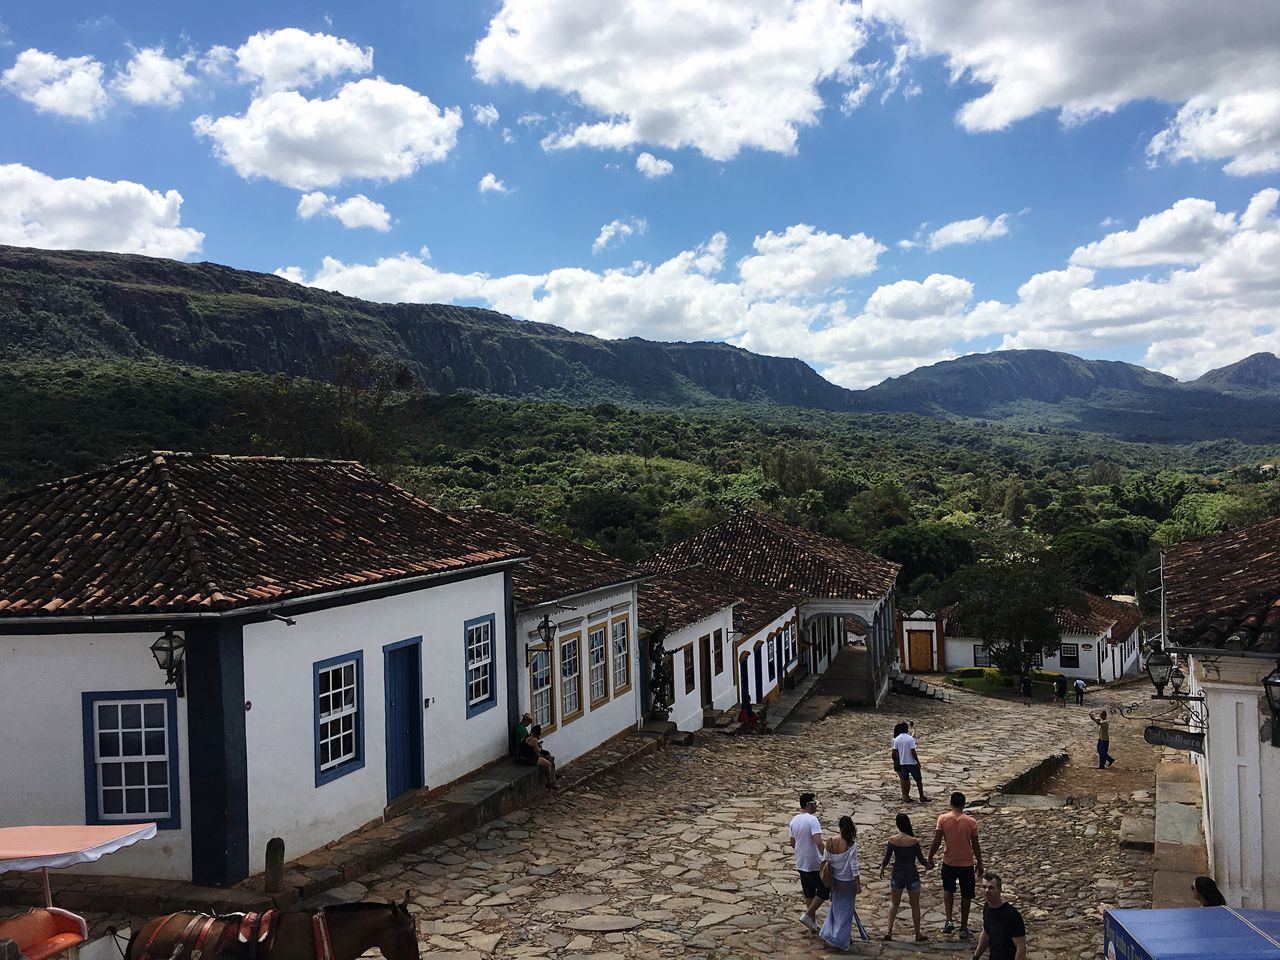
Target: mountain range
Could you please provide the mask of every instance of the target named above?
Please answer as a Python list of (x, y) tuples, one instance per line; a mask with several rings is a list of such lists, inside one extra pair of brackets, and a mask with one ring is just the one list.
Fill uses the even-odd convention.
[(682, 406), (764, 402), (823, 411), (881, 411), (1005, 421), (1017, 427), (1093, 431), (1133, 440), (1180, 442), (1229, 438), (1262, 443), (1280, 443), (1280, 357), (1260, 352), (1186, 383), (1131, 363), (1091, 360), (1045, 350), (996, 351), (933, 364), (860, 391), (835, 386), (797, 359), (766, 357), (719, 342), (663, 343), (634, 338), (607, 340), (478, 308), (431, 304), (378, 304), (299, 285), (275, 276), (208, 263), (187, 263), (139, 256), (72, 251), (49, 251), (0, 245), (0, 360), (11, 362), (54, 358), (168, 360), (220, 371), (250, 371), (325, 378), (333, 371), (333, 358), (353, 349), (405, 365), (429, 390), (446, 393), (468, 390), (510, 397)]

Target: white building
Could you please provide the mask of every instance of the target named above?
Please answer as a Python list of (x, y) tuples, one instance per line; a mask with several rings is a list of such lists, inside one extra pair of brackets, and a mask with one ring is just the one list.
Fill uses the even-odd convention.
[[(697, 534), (657, 552), (645, 562), (647, 568), (667, 574), (696, 564), (719, 570), (742, 590), (754, 586), (796, 598), (796, 660), (785, 668), (793, 676), (825, 673), (847, 647), (850, 622), (867, 625), (865, 644), (846, 655), (846, 667), (852, 653), (852, 669), (840, 669), (840, 678), (828, 688), (849, 698), (876, 706), (887, 693), (891, 663), (895, 658), (893, 591), (899, 565), (830, 537), (745, 510)], [(755, 672), (753, 647), (749, 676)], [(767, 681), (759, 685), (768, 692)]]
[[(485, 542), (510, 544), (527, 559), (513, 571), (518, 713), (527, 712), (542, 729), (543, 743), (561, 765), (639, 726), (642, 721), (642, 681), (638, 637), (637, 586), (644, 574), (626, 563), (567, 539), (488, 510), (467, 510), (460, 517), (474, 527)], [(538, 629), (545, 616), (555, 631), (550, 650), (545, 647)]]
[[(1140, 668), (1142, 614), (1136, 605), (1128, 602), (1085, 594), (1088, 609), (1082, 614), (1062, 610), (1058, 618), (1062, 631), (1060, 649), (1051, 655), (1035, 654), (1032, 663), (1036, 667), (1097, 683), (1104, 683), (1139, 674)], [(983, 641), (969, 634), (948, 608), (938, 615), (945, 625), (945, 669), (950, 670), (965, 667), (984, 667), (992, 665)]]
[(1261, 680), (1280, 664), (1280, 517), (1173, 546), (1163, 554), (1165, 648), (1188, 657), (1191, 691), (1204, 696), (1204, 753), (1190, 755), (1199, 764), (1203, 801), (1203, 823), (1210, 869), (1229, 906), (1280, 910), (1280, 752), (1272, 743), (1272, 721)]
[[(468, 527), (353, 463), (158, 453), (10, 496), (0, 504), (0, 719), (0, 825), (158, 822), (159, 836), (112, 856), (110, 872), (227, 886), (260, 867), (268, 838), (281, 837), (292, 859), (382, 816), (389, 802), (410, 791), (447, 784), (506, 754), (518, 703), (507, 695), (516, 673), (511, 574), (520, 553), (477, 540)], [(182, 676), (165, 677), (150, 648), (160, 635), (178, 639), (183, 648)]]
[(673, 682), (671, 719), (681, 731), (701, 728), (705, 719), (741, 703), (745, 697), (757, 705), (773, 700), (788, 676), (794, 675), (800, 666), (797, 596), (742, 581), (708, 566), (697, 565), (650, 576), (641, 587), (641, 631), (647, 635), (663, 626), (665, 655), (669, 656)]

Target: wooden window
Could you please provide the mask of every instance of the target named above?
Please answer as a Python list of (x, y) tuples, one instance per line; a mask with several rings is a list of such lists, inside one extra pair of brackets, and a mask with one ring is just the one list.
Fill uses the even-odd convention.
[(562, 723), (567, 724), (583, 714), (581, 682), (581, 636), (579, 632), (562, 638), (560, 645), (560, 682)]
[(694, 691), (696, 684), (696, 675), (694, 657), (694, 648), (692, 643), (683, 648), (684, 675), (685, 687), (685, 693), (689, 694)]
[(357, 723), (360, 706), (356, 661), (353, 659), (319, 669), (317, 712), (319, 728), (319, 770), (325, 772), (355, 759), (358, 755)]
[(1063, 668), (1079, 668), (1079, 646), (1076, 644), (1069, 644), (1063, 643), (1060, 648), (1060, 666)]
[(784, 640), (783, 645), (784, 667), (796, 662), (797, 656), (796, 629), (794, 624), (788, 624), (784, 629)]
[(153, 697), (134, 694), (83, 694), (86, 739), (93, 744), (93, 753), (86, 757), (86, 772), (91, 781), (86, 783), (87, 823), (156, 821), (161, 830), (179, 827), (177, 742), (176, 737), (176, 700), (172, 691), (156, 691)]
[(723, 631), (718, 629), (714, 632), (712, 641), (713, 647), (714, 673), (718, 676), (724, 672), (724, 644)]
[(553, 651), (540, 651), (533, 654), (530, 669), (531, 716), (534, 724), (540, 725), (544, 734), (555, 727), (553, 684)]
[(628, 616), (615, 618), (612, 622), (613, 664), (612, 664), (614, 696), (631, 689), (631, 660)]
[(771, 637), (766, 643), (768, 672), (768, 677), (771, 681), (776, 679), (776, 669), (777, 671), (775, 643)]
[(987, 667), (991, 665), (989, 654), (985, 646), (980, 644), (973, 644), (973, 654), (974, 666), (979, 667)]
[(488, 709), (497, 703), (494, 673), (494, 630), (495, 618), (492, 615), (465, 622), (465, 643), (467, 674), (467, 716), (471, 717)]
[(1031, 655), (1031, 665), (1037, 667), (1043, 667), (1043, 655), (1039, 651)]
[(588, 680), (592, 710), (609, 700), (608, 646), (607, 639), (607, 624), (602, 623), (588, 627), (588, 655), (589, 673)]

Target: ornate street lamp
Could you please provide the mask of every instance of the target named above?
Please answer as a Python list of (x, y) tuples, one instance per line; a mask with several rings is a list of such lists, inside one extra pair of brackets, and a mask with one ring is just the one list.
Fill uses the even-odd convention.
[(1170, 682), (1173, 689), (1173, 696), (1176, 697), (1180, 696), (1183, 685), (1186, 679), (1186, 675), (1179, 666), (1175, 665), (1170, 675)]
[(1280, 662), (1278, 662), (1277, 667), (1263, 679), (1263, 686), (1272, 720), (1272, 735), (1271, 742), (1272, 746), (1280, 746)]
[(1146, 668), (1150, 679), (1156, 690), (1157, 697), (1163, 697), (1165, 688), (1170, 680), (1175, 667), (1172, 657), (1161, 647), (1157, 641), (1147, 659)]
[(549, 613), (545, 613), (541, 621), (537, 624), (536, 629), (540, 643), (528, 642), (526, 648), (526, 666), (530, 666), (534, 654), (544, 652), (550, 653), (552, 649), (552, 644), (556, 636), (557, 626), (550, 618)]
[(177, 697), (183, 697), (185, 693), (184, 672), (185, 640), (174, 632), (171, 627), (166, 627), (165, 632), (152, 643), (150, 648), (160, 669), (165, 672), (167, 684), (175, 685)]

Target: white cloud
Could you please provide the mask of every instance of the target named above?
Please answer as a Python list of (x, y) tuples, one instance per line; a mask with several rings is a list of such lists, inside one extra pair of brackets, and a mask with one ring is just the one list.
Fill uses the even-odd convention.
[(1007, 214), (1003, 213), (992, 219), (982, 216), (971, 219), (951, 222), (930, 233), (927, 240), (928, 250), (933, 251), (949, 246), (970, 244), (1002, 237), (1008, 234)]
[(360, 193), (339, 203), (333, 196), (318, 191), (304, 194), (299, 201), (296, 214), (303, 219), (310, 219), (316, 216), (328, 216), (336, 219), (349, 229), (365, 227), (382, 232), (390, 231), (392, 217), (383, 205)]
[(749, 148), (783, 153), (794, 153), (799, 128), (817, 123), (823, 104), (818, 86), (826, 80), (852, 84), (857, 70), (852, 58), (865, 41), (858, 6), (848, 0), (791, 0), (781, 3), (706, 0), (698, 4), (623, 0), (610, 4), (584, 4), (577, 0), (505, 0), (470, 57), (477, 76), (484, 82), (513, 81), (531, 89), (550, 89), (563, 93), (591, 114), (586, 120), (552, 134), (542, 142), (550, 149), (584, 146), (619, 148), (641, 143), (673, 148), (692, 146), (713, 159), (726, 160)]
[(352, 177), (390, 181), (409, 176), (422, 165), (443, 160), (454, 146), (461, 118), (458, 108), (439, 109), (425, 95), (378, 78), (346, 83), (333, 99), (308, 99), (296, 91), (281, 91), (253, 99), (244, 116), (200, 117), (192, 124), (196, 134), (211, 139), (216, 155), (244, 177), (265, 177), (301, 190), (334, 185)]
[(869, 274), (876, 269), (878, 257), (887, 247), (860, 233), (848, 236), (823, 232), (804, 224), (796, 224), (780, 234), (769, 233), (756, 237), (753, 244), (756, 254), (742, 259), (738, 265), (746, 289), (753, 294), (767, 297), (810, 296), (821, 294), (834, 284), (847, 278)]
[(162, 46), (136, 50), (124, 70), (113, 78), (111, 85), (113, 90), (127, 101), (141, 105), (153, 105), (174, 106), (181, 102), (186, 90), (195, 83), (195, 78), (186, 70), (193, 59), (192, 53), (175, 59), (166, 56)]
[(361, 48), (348, 40), (324, 34), (310, 33), (297, 28), (260, 32), (250, 37), (235, 52), (236, 64), (241, 78), (256, 85), (261, 95), (279, 91), (305, 89), (322, 81), (349, 74), (365, 74), (372, 69), (372, 48)]
[(487, 172), (480, 180), (478, 186), (481, 193), (494, 192), (501, 193), (505, 193), (509, 192), (509, 188), (491, 172)]
[(648, 225), (646, 219), (633, 217), (626, 220), (616, 219), (603, 226), (592, 245), (592, 254), (598, 254), (604, 250), (616, 240), (620, 244), (633, 234), (643, 235), (647, 231)]
[(0, 165), (0, 243), (55, 249), (84, 249), (143, 254), (160, 257), (183, 258), (200, 251), (204, 235), (195, 229), (180, 226), (180, 210), (184, 199), (175, 189), (162, 193), (131, 181), (106, 181), (94, 178), (55, 179), (21, 164)]
[(1013, 5), (1003, 0), (974, 0), (960, 5), (949, 0), (864, 0), (864, 14), (904, 32), (915, 55), (940, 55), (947, 60), (953, 76), (988, 88), (959, 111), (959, 121), (968, 130), (998, 130), (1043, 110), (1058, 110), (1063, 123), (1076, 123), (1135, 101), (1154, 99), (1182, 106), (1175, 121), (1151, 142), (1150, 153), (1157, 158), (1228, 161), (1227, 172), (1242, 174), (1280, 169), (1280, 6), (1268, 0), (1246, 0), (1221, 6), (1193, 0), (1119, 4), (1106, 0), (1084, 0), (1066, 5), (1055, 0), (1027, 0)]
[(516, 139), (510, 128), (504, 127), (501, 132), (503, 141), (506, 144), (510, 144), (515, 143)]
[(1198, 263), (1215, 249), (1236, 230), (1236, 219), (1232, 213), (1218, 213), (1214, 202), (1193, 198), (1178, 200), (1169, 210), (1143, 218), (1134, 230), (1111, 233), (1102, 239), (1076, 249), (1070, 257), (1070, 264), (1091, 267), (1136, 267), (1166, 264), (1183, 264)]
[(53, 54), (34, 49), (27, 49), (19, 54), (14, 65), (0, 75), (0, 85), (36, 107), (39, 112), (48, 112), (81, 119), (95, 119), (102, 115), (108, 104), (108, 97), (103, 85), (103, 65), (89, 56), (60, 58)]
[(486, 127), (491, 127), (499, 121), (500, 115), (498, 109), (491, 103), (482, 105), (472, 104), (473, 116), (477, 124)]
[(665, 159), (661, 159), (648, 152), (643, 152), (638, 155), (635, 168), (647, 178), (652, 179), (664, 177), (672, 173), (674, 168), (672, 163)]

